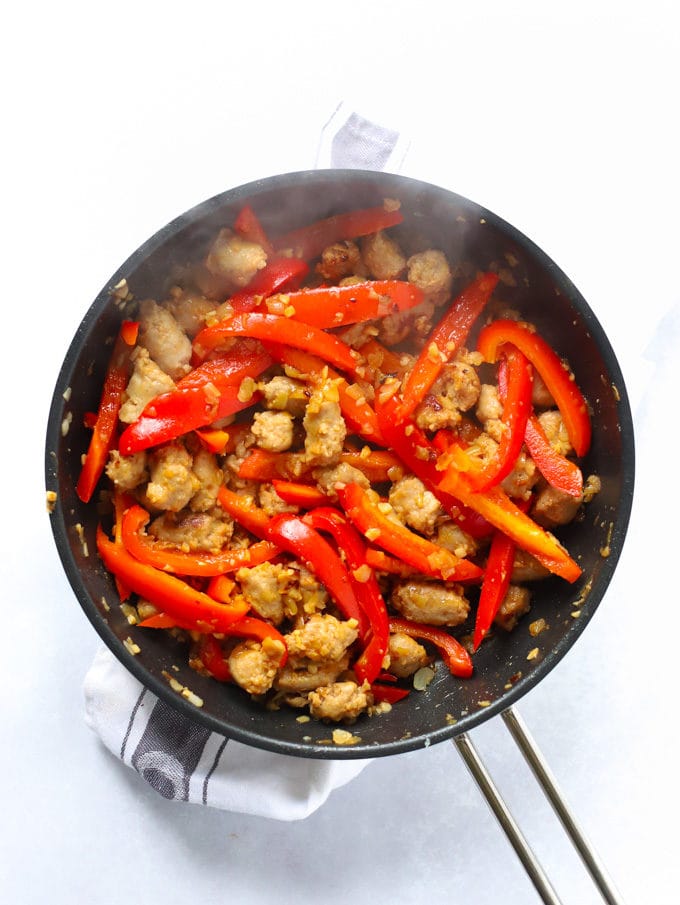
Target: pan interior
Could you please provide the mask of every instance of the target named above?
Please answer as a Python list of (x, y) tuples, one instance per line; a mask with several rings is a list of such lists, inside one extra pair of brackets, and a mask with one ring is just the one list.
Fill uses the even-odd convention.
[[(55, 539), (67, 576), (85, 613), (107, 646), (142, 683), (189, 717), (225, 735), (261, 748), (302, 756), (338, 758), (394, 754), (437, 742), (468, 730), (516, 701), (555, 666), (586, 626), (607, 588), (622, 548), (632, 504), (634, 464), (632, 424), (625, 386), (614, 352), (590, 307), (560, 269), (527, 238), (489, 211), (457, 195), (412, 179), (373, 172), (320, 170), (262, 180), (212, 198), (172, 222), (133, 254), (111, 278), (86, 314), (70, 346), (56, 384), (48, 426), (46, 452), (46, 488), (57, 493), (57, 503), (51, 517)], [(440, 667), (426, 693), (415, 692), (388, 713), (359, 720), (351, 730), (360, 741), (348, 747), (331, 744), (332, 727), (316, 722), (299, 723), (294, 710), (265, 711), (239, 690), (202, 677), (188, 667), (185, 649), (166, 634), (131, 627), (120, 609), (113, 581), (95, 555), (96, 505), (83, 506), (73, 488), (90, 435), (83, 426), (83, 413), (96, 409), (111, 344), (123, 314), (111, 291), (124, 278), (135, 298), (163, 298), (170, 277), (201, 254), (220, 228), (231, 223), (245, 201), (250, 201), (271, 236), (341, 211), (382, 204), (384, 197), (400, 200), (411, 242), (442, 248), (451, 262), (468, 262), (476, 269), (502, 269), (503, 301), (521, 312), (569, 360), (592, 410), (594, 439), (582, 470), (601, 477), (602, 491), (587, 508), (586, 519), (569, 527), (559, 535), (584, 572), (575, 586), (554, 578), (533, 586), (531, 620), (543, 617), (550, 627), (534, 639), (523, 622), (513, 633), (494, 636), (475, 656), (475, 674), (471, 680), (458, 681)], [(198, 709), (170, 688), (168, 675), (202, 699), (204, 705)], [(129, 637), (139, 645), (140, 653), (134, 657), (122, 643)], [(70, 416), (70, 430), (64, 436), (61, 423)]]

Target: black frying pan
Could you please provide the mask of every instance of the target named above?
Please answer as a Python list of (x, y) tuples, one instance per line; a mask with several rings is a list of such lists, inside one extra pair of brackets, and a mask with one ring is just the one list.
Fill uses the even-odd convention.
[[(396, 754), (457, 736), (509, 707), (541, 680), (562, 658), (583, 631), (606, 591), (622, 549), (631, 509), (634, 480), (634, 443), (631, 416), (624, 382), (614, 353), (592, 310), (565, 274), (532, 242), (494, 214), (451, 192), (412, 179), (374, 172), (325, 170), (291, 174), (258, 181), (212, 198), (172, 221), (134, 253), (111, 278), (88, 310), (70, 346), (56, 384), (47, 430), (46, 487), (58, 495), (51, 517), (54, 536), (67, 576), (88, 619), (117, 658), (148, 688), (191, 718), (222, 734), (251, 745), (290, 755), (325, 758), (361, 758)], [(593, 411), (594, 439), (583, 469), (602, 478), (602, 491), (588, 507), (585, 520), (562, 531), (560, 537), (583, 568), (583, 576), (575, 586), (553, 577), (533, 586), (532, 614), (512, 634), (497, 633), (474, 657), (474, 678), (460, 682), (440, 667), (426, 693), (415, 693), (382, 716), (361, 718), (352, 728), (362, 741), (351, 748), (327, 743), (332, 731), (322, 723), (297, 723), (295, 710), (265, 712), (243, 692), (198, 675), (186, 665), (186, 652), (165, 633), (131, 628), (118, 606), (113, 581), (97, 558), (95, 545), (96, 507), (83, 505), (73, 490), (89, 435), (83, 426), (83, 413), (96, 410), (105, 369), (122, 312), (111, 300), (111, 289), (124, 277), (136, 298), (163, 297), (168, 276), (199, 256), (221, 226), (230, 225), (245, 200), (251, 203), (271, 236), (343, 210), (380, 204), (386, 196), (400, 199), (409, 231), (422, 234), (423, 241), (443, 250), (452, 262), (466, 260), (482, 270), (494, 262), (512, 272), (516, 286), (503, 286), (503, 294), (570, 362)], [(172, 691), (162, 673), (175, 665), (174, 677), (205, 701), (200, 710)], [(550, 628), (533, 638), (527, 622), (544, 616)], [(142, 652), (133, 657), (122, 643), (130, 635)], [(69, 431), (63, 436), (62, 423), (70, 416)], [(539, 655), (528, 661), (527, 654), (537, 646)]]

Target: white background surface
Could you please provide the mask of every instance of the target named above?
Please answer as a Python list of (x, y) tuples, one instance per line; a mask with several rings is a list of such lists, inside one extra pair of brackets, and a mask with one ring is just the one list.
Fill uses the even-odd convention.
[[(3, 18), (2, 256), (4, 276), (2, 598), (4, 613), (1, 714), (0, 900), (8, 903), (176, 903), (221, 901), (244, 903), (434, 902), (517, 905), (539, 901), (450, 744), (374, 763), (305, 822), (286, 824), (166, 802), (108, 754), (83, 724), (82, 679), (98, 644), (61, 571), (44, 509), (43, 440), (49, 400), (61, 359), (82, 315), (108, 277), (140, 243), (178, 213), (211, 195), (253, 178), (313, 166), (319, 130), (341, 100), (412, 137), (404, 173), (439, 183), (494, 209), (541, 245), (575, 281), (608, 331), (627, 379), (638, 431), (637, 497), (629, 537), (615, 580), (590, 627), (560, 666), (519, 707), (583, 824), (628, 903), (677, 903), (677, 781), (677, 553), (672, 516), (678, 507), (675, 441), (668, 436), (667, 416), (676, 412), (674, 357), (678, 338), (678, 160), (679, 23), (675, 3), (530, 3), (126, 3), (25, 3)], [(475, 732), (476, 740), (565, 902), (585, 905), (598, 900), (497, 720)]]

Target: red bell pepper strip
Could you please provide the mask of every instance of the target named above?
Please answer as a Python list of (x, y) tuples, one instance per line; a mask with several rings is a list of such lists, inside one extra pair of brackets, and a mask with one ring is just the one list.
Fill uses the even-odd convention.
[(476, 651), (486, 635), (506, 595), (510, 582), (516, 547), (515, 541), (500, 531), (496, 531), (491, 541), (477, 609), (473, 638), (473, 647)]
[(119, 413), (122, 402), (122, 397), (128, 381), (130, 366), (130, 353), (136, 339), (138, 325), (131, 322), (123, 322), (107, 370), (93, 432), (85, 459), (76, 487), (76, 493), (83, 502), (89, 502), (106, 465), (109, 454), (114, 445)]
[(245, 240), (258, 244), (270, 256), (273, 252), (273, 248), (260, 220), (253, 209), (250, 204), (245, 204), (240, 210), (234, 222), (234, 231)]
[(405, 372), (407, 365), (402, 364), (402, 356), (385, 347), (372, 337), (359, 347), (357, 351), (366, 361), (370, 374), (370, 378), (373, 382), (379, 375), (390, 375), (402, 377)]
[(177, 383), (178, 390), (196, 387), (203, 387), (211, 383), (218, 389), (228, 386), (238, 386), (245, 377), (257, 377), (272, 364), (272, 359), (258, 341), (246, 340), (235, 340), (235, 345), (227, 352), (210, 360), (206, 361), (194, 368)]
[(392, 633), (401, 632), (412, 637), (428, 641), (437, 646), (444, 662), (452, 674), (461, 678), (469, 678), (473, 672), (473, 666), (471, 658), (468, 652), (454, 637), (444, 630), (422, 623), (415, 622), (402, 618), (390, 618), (390, 629)]
[(376, 413), (363, 395), (360, 389), (353, 388), (343, 377), (327, 365), (323, 359), (300, 349), (292, 348), (276, 343), (265, 343), (267, 350), (276, 361), (294, 368), (301, 373), (315, 377), (325, 372), (330, 379), (336, 381), (341, 411), (350, 429), (366, 440), (377, 443), (382, 443), (382, 438), (378, 426)]
[(149, 513), (140, 506), (135, 504), (128, 508), (122, 518), (122, 542), (128, 552), (137, 560), (164, 571), (180, 575), (206, 577), (219, 576), (243, 567), (249, 568), (271, 559), (279, 553), (278, 549), (270, 542), (262, 541), (243, 549), (229, 549), (216, 553), (203, 552), (199, 553), (192, 553), (170, 548), (144, 533), (143, 529), (150, 519)]
[(389, 629), (387, 609), (372, 568), (366, 569), (366, 546), (356, 530), (337, 509), (325, 506), (314, 509), (305, 515), (303, 520), (318, 530), (329, 532), (344, 555), (354, 593), (368, 620), (370, 630), (368, 642), (354, 665), (354, 671), (360, 683), (374, 681), (381, 671), (389, 640)]
[(328, 498), (326, 494), (314, 486), (306, 484), (274, 478), (271, 482), (276, 493), (281, 499), (290, 504), (306, 509), (318, 506), (322, 506), (328, 502)]
[(532, 378), (531, 368), (524, 354), (510, 344), (502, 348), (506, 374), (504, 380), (507, 389), (501, 394), (503, 401), (503, 409), (501, 418), (504, 428), (496, 455), (486, 463), (475, 473), (469, 475), (471, 487), (478, 491), (483, 491), (502, 482), (512, 471), (523, 446), (527, 422), (531, 412)]
[(200, 331), (194, 340), (194, 353), (200, 359), (232, 336), (247, 336), (279, 343), (315, 353), (324, 360), (346, 372), (354, 374), (358, 363), (350, 348), (332, 335), (312, 326), (302, 324), (289, 318), (253, 312), (251, 313), (237, 314)]
[(206, 634), (201, 637), (199, 645), (198, 655), (204, 667), (210, 674), (215, 679), (222, 682), (227, 682), (232, 681), (231, 673), (228, 662), (225, 658), (222, 647), (218, 640), (211, 634)]
[(321, 328), (333, 328), (374, 319), (414, 307), (422, 301), (424, 292), (409, 282), (394, 280), (366, 281), (366, 282), (342, 286), (334, 286), (305, 289), (269, 299), (266, 306), (270, 314), (289, 316), (296, 320)]
[(407, 378), (402, 389), (402, 401), (397, 414), (401, 420), (411, 414), (430, 389), (441, 372), (443, 365), (455, 356), (466, 340), (470, 330), (487, 303), (498, 281), (498, 275), (494, 273), (483, 273), (463, 290), (431, 333)]
[(274, 241), (275, 248), (280, 250), (289, 249), (297, 256), (307, 260), (318, 257), (325, 248), (335, 242), (356, 238), (383, 230), (402, 222), (404, 218), (399, 209), (388, 210), (383, 206), (357, 210), (335, 215), (316, 222), (285, 234)]
[(258, 271), (246, 287), (230, 296), (228, 301), (235, 313), (240, 313), (252, 311), (259, 307), (262, 301), (272, 295), (287, 288), (297, 289), (309, 272), (309, 266), (299, 258), (281, 258), (277, 257), (269, 261), (265, 267)]
[(577, 385), (573, 375), (546, 341), (528, 325), (507, 319), (495, 320), (483, 328), (479, 335), (477, 348), (489, 363), (497, 360), (501, 345), (511, 343), (522, 351), (537, 371), (554, 399), (563, 419), (571, 443), (577, 455), (582, 456), (587, 453), (591, 440), (591, 425), (586, 401)]
[(543, 529), (519, 508), (499, 486), (493, 487), (483, 493), (473, 491), (464, 475), (457, 470), (455, 466), (450, 466), (443, 474), (440, 487), (480, 514), (492, 525), (513, 539), (518, 546), (536, 556), (549, 570), (570, 582), (574, 582), (581, 574), (582, 570), (555, 537)]
[(408, 689), (380, 684), (374, 683), (370, 687), (375, 701), (379, 703), (386, 702), (393, 704), (405, 699), (410, 693)]
[(550, 443), (537, 417), (533, 414), (528, 420), (525, 432), (525, 442), (530, 455), (544, 478), (554, 487), (574, 497), (581, 497), (583, 490), (583, 476), (581, 470), (577, 464), (559, 453)]
[(188, 387), (184, 389), (176, 389), (160, 395), (149, 402), (138, 419), (126, 427), (119, 440), (119, 450), (124, 455), (130, 455), (156, 445), (169, 442), (189, 432), (254, 405), (259, 399), (257, 392), (246, 401), (239, 399), (239, 385), (225, 385), (219, 391), (214, 387)]
[(371, 542), (412, 566), (422, 573), (450, 581), (471, 581), (481, 578), (482, 570), (470, 561), (456, 557), (453, 553), (417, 534), (398, 522), (387, 517), (364, 489), (357, 484), (351, 483), (342, 487), (338, 485), (336, 491), (342, 506), (351, 521), (366, 536), (368, 531)]
[(433, 493), (449, 516), (465, 531), (472, 536), (479, 539), (489, 536), (493, 529), (485, 519), (481, 519), (452, 494), (445, 492), (440, 486), (442, 474), (437, 468), (438, 452), (426, 436), (411, 419), (399, 421), (396, 410), (399, 403), (394, 396), (381, 403), (379, 392), (376, 397), (376, 412), (381, 433), (394, 452), (409, 470), (421, 480), (428, 490)]
[(187, 583), (176, 577), (137, 560), (121, 545), (110, 541), (99, 525), (97, 533), (97, 547), (102, 560), (109, 571), (118, 576), (131, 590), (152, 603), (163, 613), (175, 619), (183, 625), (201, 632), (224, 632), (236, 621), (242, 619), (248, 609), (247, 604), (236, 603), (229, 605), (218, 603), (206, 594), (194, 589)]
[(366, 616), (354, 592), (352, 582), (347, 569), (336, 552), (321, 534), (297, 516), (286, 513), (280, 513), (271, 519), (267, 527), (267, 537), (280, 548), (290, 553), (312, 571), (328, 591), (334, 602), (347, 620), (353, 619), (357, 621), (359, 635), (362, 639), (366, 637), (368, 625)]

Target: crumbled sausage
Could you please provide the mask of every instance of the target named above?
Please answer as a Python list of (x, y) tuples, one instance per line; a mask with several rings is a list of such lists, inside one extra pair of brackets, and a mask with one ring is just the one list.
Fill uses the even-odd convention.
[(151, 358), (146, 348), (139, 346), (132, 352), (133, 369), (125, 391), (119, 415), (121, 422), (131, 423), (137, 420), (145, 407), (153, 398), (174, 388), (175, 384), (171, 377), (162, 370)]
[(574, 451), (570, 442), (569, 437), (560, 412), (556, 409), (552, 409), (541, 413), (538, 417), (539, 422), (551, 445), (557, 452), (564, 456), (570, 456)]
[(464, 595), (462, 585), (413, 579), (395, 582), (391, 597), (392, 604), (402, 615), (411, 620), (433, 625), (457, 626), (466, 620), (470, 609), (469, 602)]
[(422, 429), (430, 431), (457, 426), (461, 419), (461, 412), (466, 412), (474, 406), (479, 398), (481, 384), (476, 370), (468, 360), (467, 350), (461, 350), (458, 356), (451, 362), (444, 365), (440, 374), (423, 401), (416, 410), (416, 423)]
[(223, 474), (215, 456), (203, 448), (198, 448), (193, 457), (193, 472), (199, 483), (199, 487), (190, 502), (190, 508), (195, 511), (206, 511), (215, 507), (219, 488), (223, 481)]
[(256, 439), (256, 444), (262, 449), (274, 452), (281, 452), (287, 450), (292, 446), (294, 433), (293, 428), (293, 417), (288, 411), (264, 411), (255, 413), (251, 430)]
[(164, 305), (187, 335), (192, 339), (205, 325), (206, 316), (214, 310), (216, 304), (198, 292), (185, 290), (177, 287), (170, 292), (170, 296)]
[(341, 674), (347, 670), (349, 663), (349, 654), (340, 660), (321, 663), (314, 663), (310, 661), (302, 661), (293, 663), (289, 660), (279, 671), (275, 681), (275, 686), (279, 691), (294, 692), (307, 692), (324, 685), (332, 684)]
[(406, 260), (397, 242), (384, 232), (380, 231), (365, 237), (361, 241), (361, 256), (371, 276), (378, 280), (389, 280), (396, 279), (403, 275), (406, 269)]
[(318, 487), (332, 499), (337, 499), (337, 495), (335, 491), (335, 485), (338, 483), (344, 484), (355, 483), (367, 490), (370, 486), (370, 482), (363, 472), (348, 463), (341, 462), (335, 465), (313, 469), (312, 474), (317, 483)]
[(484, 424), (490, 420), (500, 420), (502, 416), (503, 406), (498, 393), (498, 387), (494, 384), (489, 384), (483, 383), (480, 387), (480, 391), (475, 414), (479, 421)]
[(144, 300), (140, 306), (139, 344), (145, 347), (158, 367), (176, 381), (191, 370), (190, 362), (192, 354), (191, 341), (169, 311), (152, 300)]
[(153, 449), (148, 457), (150, 480), (146, 489), (146, 497), (152, 507), (177, 512), (186, 507), (200, 486), (200, 482), (193, 472), (193, 461), (191, 456), (181, 443), (175, 442)]
[(423, 645), (413, 638), (401, 632), (390, 633), (388, 650), (390, 659), (389, 666), (389, 671), (399, 678), (405, 678), (413, 674), (420, 668), (429, 664), (431, 659)]
[(524, 500), (528, 499), (535, 484), (540, 478), (540, 474), (533, 460), (532, 460), (523, 449), (520, 453), (513, 469), (507, 477), (501, 482), (501, 486), (510, 497)]
[(252, 640), (248, 640), (237, 645), (232, 651), (228, 660), (229, 668), (234, 681), (252, 695), (261, 695), (267, 692), (272, 686), (285, 651), (284, 645), (279, 640), (266, 638), (261, 642)]
[(284, 375), (277, 375), (270, 380), (262, 383), (259, 387), (263, 395), (265, 405), (267, 409), (278, 411), (286, 411), (295, 417), (303, 417), (306, 408), (309, 392), (304, 383)]
[(262, 247), (235, 234), (229, 228), (225, 228), (220, 231), (211, 248), (206, 259), (206, 267), (210, 273), (224, 280), (228, 293), (243, 288), (250, 282), (257, 272), (267, 265), (267, 255)]
[(582, 500), (582, 496), (575, 497), (547, 484), (538, 494), (532, 508), (531, 514), (535, 521), (544, 527), (549, 528), (567, 524), (574, 519), (580, 507)]
[(311, 715), (318, 719), (336, 722), (344, 721), (349, 722), (353, 721), (372, 704), (373, 699), (368, 686), (360, 686), (351, 681), (342, 681), (319, 687), (309, 693), (308, 698)]
[(283, 592), (290, 582), (294, 571), (282, 565), (269, 562), (264, 562), (252, 568), (242, 568), (237, 571), (236, 577), (240, 584), (243, 596), (257, 615), (278, 625), (283, 621), (285, 615)]
[(478, 544), (476, 540), (453, 521), (448, 520), (438, 525), (436, 536), (436, 543), (453, 553), (460, 558), (467, 558), (475, 555), (478, 550)]
[(113, 449), (110, 453), (105, 473), (120, 491), (131, 491), (147, 480), (148, 476), (146, 456), (146, 451), (141, 451), (125, 457), (117, 450)]
[(494, 622), (506, 631), (510, 631), (514, 629), (520, 618), (530, 610), (530, 599), (531, 595), (528, 589), (518, 585), (510, 584), (505, 597), (495, 617)]
[(511, 581), (515, 584), (522, 584), (529, 581), (539, 580), (548, 577), (551, 572), (531, 554), (518, 547), (515, 551), (511, 576)]
[(148, 530), (150, 535), (167, 544), (191, 552), (217, 552), (226, 546), (232, 538), (234, 528), (233, 521), (220, 509), (216, 509), (211, 512), (195, 512), (184, 510), (178, 513), (165, 512), (151, 523)]
[(411, 256), (407, 261), (408, 271), (407, 276), (409, 281), (415, 284), (425, 295), (426, 299), (438, 306), (444, 303), (449, 298), (452, 281), (452, 274), (447, 259), (441, 250), (429, 249)]
[(402, 522), (417, 531), (427, 535), (433, 535), (438, 521), (444, 514), (442, 507), (437, 499), (418, 478), (409, 474), (392, 485), (389, 494), (389, 501), (398, 517)]
[(257, 498), (260, 507), (270, 516), (280, 513), (289, 512), (297, 512), (299, 507), (288, 503), (279, 496), (271, 483), (265, 482), (261, 482), (257, 490)]
[(301, 628), (296, 629), (285, 637), (290, 657), (293, 661), (303, 659), (315, 662), (336, 661), (343, 657), (347, 649), (357, 639), (357, 628), (352, 622), (342, 621), (331, 615), (322, 614), (315, 614), (310, 617)]
[(356, 243), (350, 240), (335, 242), (323, 250), (320, 260), (316, 267), (316, 271), (326, 280), (337, 283), (347, 276), (358, 274), (364, 270), (360, 252)]
[(339, 458), (347, 431), (340, 407), (337, 387), (330, 379), (321, 381), (315, 386), (304, 416), (303, 425), (306, 433), (305, 440), (305, 452), (307, 461), (311, 464), (322, 465), (332, 464)]

